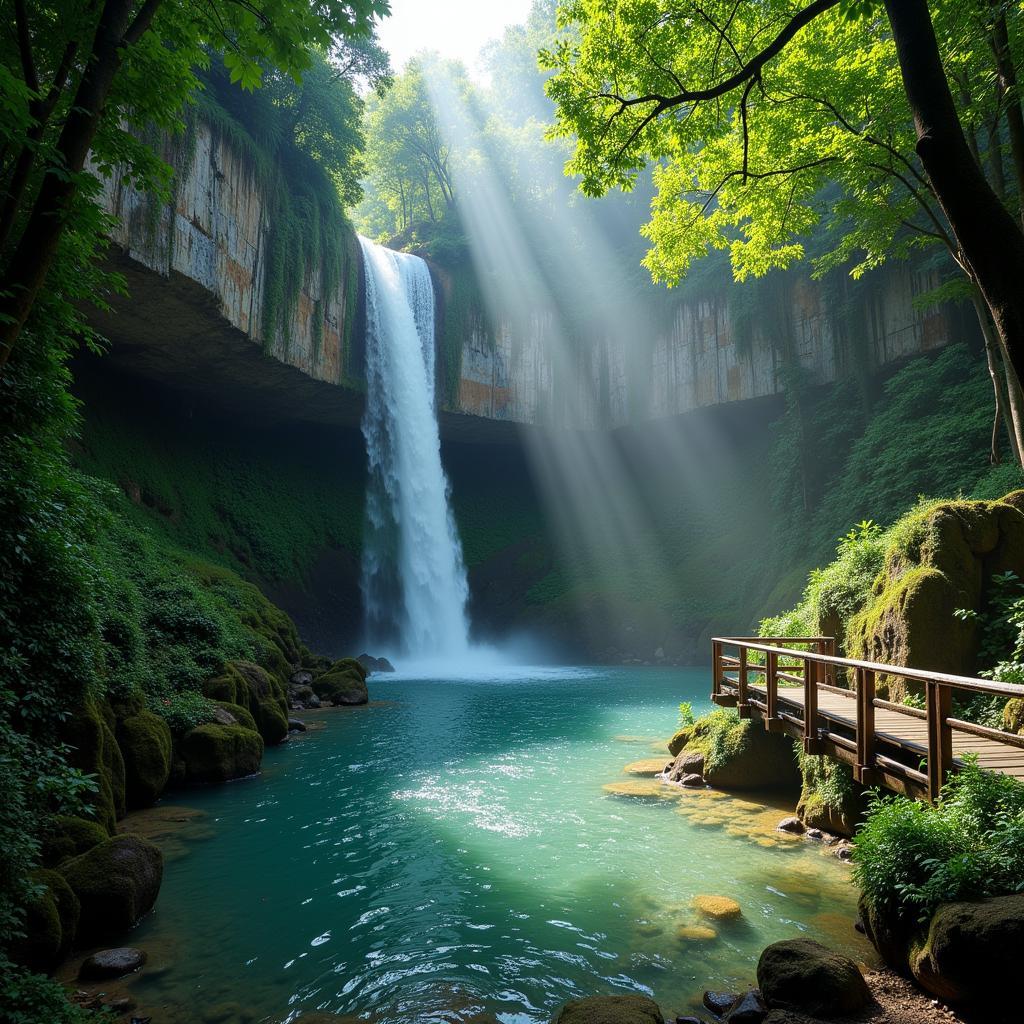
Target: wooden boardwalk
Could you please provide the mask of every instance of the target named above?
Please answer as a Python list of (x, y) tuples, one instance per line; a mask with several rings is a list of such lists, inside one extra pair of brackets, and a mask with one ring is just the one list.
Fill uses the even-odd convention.
[[(802, 741), (806, 752), (826, 754), (851, 765), (858, 781), (934, 800), (947, 776), (962, 767), (964, 755), (975, 754), (981, 767), (1024, 779), (1024, 738), (954, 718), (953, 692), (981, 693), (1001, 697), (1024, 697), (1024, 687), (836, 657), (832, 638), (716, 638), (713, 642), (713, 700), (720, 705), (737, 707), (741, 716), (761, 720), (769, 731), (785, 733)], [(923, 688), (927, 706), (923, 709), (888, 702), (875, 696), (875, 679), (880, 675), (902, 678)], [(833, 684), (840, 668), (854, 681), (852, 690)]]

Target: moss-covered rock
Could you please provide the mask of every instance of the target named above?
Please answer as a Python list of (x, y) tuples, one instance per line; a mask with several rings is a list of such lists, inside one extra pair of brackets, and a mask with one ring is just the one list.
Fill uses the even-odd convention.
[(363, 675), (348, 668), (336, 671), (332, 665), (332, 671), (314, 680), (312, 687), (318, 698), (335, 706), (350, 706), (366, 704), (368, 700), (368, 690)]
[(333, 662), (328, 670), (328, 673), (341, 673), (348, 672), (352, 673), (365, 682), (368, 675), (367, 669), (361, 662), (354, 658), (348, 657), (344, 657)]
[(65, 861), (81, 854), (109, 838), (108, 831), (96, 821), (74, 816), (57, 816), (52, 819), (42, 837), (41, 860), (45, 867), (55, 867)]
[(764, 998), (770, 1007), (805, 1013), (809, 1015), (847, 1016), (861, 1010), (870, 1000), (870, 992), (864, 979), (856, 965), (849, 957), (839, 954), (812, 940), (800, 938), (773, 943), (762, 952), (757, 967), (757, 981)]
[(888, 966), (902, 975), (909, 974), (909, 959), (911, 943), (919, 926), (911, 913), (898, 904), (876, 905), (860, 897), (858, 910), (865, 934)]
[(798, 760), (802, 782), (801, 791), (796, 811), (799, 818), (809, 828), (818, 828), (841, 836), (852, 837), (865, 812), (864, 789), (854, 781), (850, 767), (825, 756), (799, 755)]
[(1003, 711), (1002, 726), (1006, 731), (1017, 734), (1024, 734), (1024, 699), (1014, 698), (1008, 701)]
[(224, 701), (217, 701), (217, 706), (226, 712), (234, 719), (234, 723), (226, 722), (221, 724), (237, 724), (243, 727), (254, 731), (258, 731), (256, 721), (248, 709), (240, 705)]
[(698, 719), (690, 729), (686, 742), (675, 761), (671, 774), (678, 768), (683, 769), (682, 760), (696, 751), (704, 756), (704, 779), (713, 786), (732, 790), (789, 788), (795, 793), (800, 787), (800, 775), (794, 755), (791, 740), (783, 736), (767, 732), (761, 723), (747, 719), (742, 721), (734, 711), (717, 710)]
[[(1024, 576), (1024, 515), (1012, 502), (950, 501), (929, 504), (900, 520), (894, 528), (882, 570), (866, 605), (850, 620), (846, 633), (846, 652), (852, 657), (962, 674), (974, 674), (980, 635), (978, 621), (955, 617), (956, 609), (982, 610), (987, 602), (992, 576), (1010, 570)], [(909, 687), (896, 676), (881, 676), (876, 682), (881, 695), (901, 701)]]
[(115, 736), (116, 719), (109, 703), (89, 699), (75, 708), (60, 730), (60, 739), (70, 747), (69, 763), (82, 771), (96, 776), (98, 788), (92, 799), (97, 818), (109, 832), (113, 831), (117, 820), (125, 815), (125, 769), (123, 757)]
[(596, 996), (567, 1002), (556, 1014), (552, 1024), (664, 1024), (664, 1019), (658, 1005), (648, 997), (637, 995), (620, 995), (618, 996)]
[(164, 719), (150, 711), (142, 709), (117, 722), (117, 736), (125, 767), (125, 797), (127, 807), (134, 809), (148, 807), (154, 803), (166, 786), (170, 775), (171, 765), (172, 739), (169, 726)]
[(259, 733), (238, 725), (204, 724), (193, 729), (183, 737), (178, 749), (184, 768), (184, 782), (191, 784), (218, 783), (255, 774), (259, 769), (264, 747), (262, 738)]
[(207, 696), (218, 702), (234, 704), (246, 709), (252, 717), (260, 734), (268, 744), (281, 743), (287, 736), (287, 701), (285, 684), (261, 666), (246, 661), (234, 661), (226, 663), (224, 673), (206, 682), (204, 689)]
[(115, 938), (135, 925), (154, 906), (162, 880), (163, 860), (160, 848), (137, 835), (120, 835), (108, 840), (62, 866), (61, 872), (80, 903), (81, 909), (77, 936), (80, 944), (87, 945)]
[(24, 929), (25, 937), (14, 946), (15, 960), (32, 970), (46, 971), (52, 969), (67, 955), (74, 940), (80, 916), (79, 900), (63, 876), (55, 870), (40, 869), (32, 873), (31, 880), (39, 889), (38, 895), (28, 903), (25, 909)]
[(692, 727), (687, 726), (677, 731), (670, 739), (667, 745), (669, 753), (673, 758), (677, 757), (682, 750), (686, 745), (691, 735)]
[(941, 904), (933, 916), (923, 941), (915, 942), (910, 954), (910, 966), (914, 979), (925, 989), (942, 1000), (955, 1003), (979, 1005), (1004, 1000), (1009, 979), (1014, 978), (1024, 958), (1024, 895), (1014, 895), (973, 902)]

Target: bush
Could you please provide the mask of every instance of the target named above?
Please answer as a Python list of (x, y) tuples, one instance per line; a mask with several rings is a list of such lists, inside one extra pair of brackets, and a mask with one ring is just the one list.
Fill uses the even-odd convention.
[(938, 803), (934, 807), (900, 796), (883, 797), (876, 794), (871, 801), (864, 826), (854, 839), (854, 877), (870, 907), (897, 907), (924, 920), (928, 918), (940, 902), (972, 900), (1024, 891), (1024, 784), (1008, 776), (982, 770), (974, 758), (967, 758), (964, 769), (949, 780)]
[(199, 693), (191, 690), (164, 697), (152, 698), (149, 703), (150, 708), (166, 720), (173, 736), (181, 736), (197, 726), (215, 721), (215, 702)]
[(56, 981), (14, 966), (0, 954), (0, 1004), (3, 1008), (4, 1024), (98, 1024), (111, 1019), (108, 1015), (94, 1012), (74, 1005), (68, 1002), (64, 988)]

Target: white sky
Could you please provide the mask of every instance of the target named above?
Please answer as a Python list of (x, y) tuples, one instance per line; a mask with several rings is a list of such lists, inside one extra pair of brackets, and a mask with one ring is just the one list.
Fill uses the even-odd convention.
[(506, 25), (525, 22), (532, 0), (391, 0), (391, 16), (381, 23), (378, 33), (381, 44), (391, 55), (395, 71), (401, 70), (409, 58), (421, 50), (437, 50), (444, 56), (462, 60), (470, 71), (475, 71), (478, 52), (485, 43), (499, 36)]

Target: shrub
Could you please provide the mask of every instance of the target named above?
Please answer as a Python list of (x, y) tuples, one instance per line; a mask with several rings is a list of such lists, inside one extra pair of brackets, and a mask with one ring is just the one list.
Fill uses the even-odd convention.
[(1024, 891), (1024, 784), (1008, 776), (982, 770), (974, 758), (967, 758), (964, 769), (949, 780), (938, 803), (934, 807), (900, 796), (873, 796), (864, 826), (854, 839), (854, 878), (871, 907), (899, 907), (926, 920), (940, 902), (977, 899)]
[(112, 1020), (109, 1014), (95, 1012), (71, 1004), (67, 999), (65, 990), (58, 982), (15, 966), (0, 955), (0, 1004), (3, 1008), (3, 1021), (7, 1024), (95, 1024)]
[(215, 721), (214, 713), (216, 706), (214, 702), (201, 694), (193, 691), (186, 691), (179, 693), (174, 693), (164, 697), (150, 698), (149, 705), (151, 709), (165, 719), (174, 736), (181, 736), (197, 726)]

